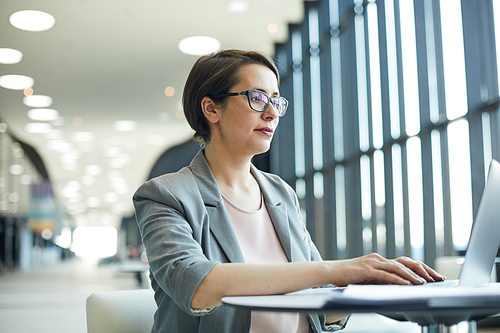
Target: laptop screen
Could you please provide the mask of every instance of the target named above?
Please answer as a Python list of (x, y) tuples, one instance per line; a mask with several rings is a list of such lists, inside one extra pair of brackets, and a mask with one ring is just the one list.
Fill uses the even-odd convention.
[(468, 246), (465, 257), (465, 261), (460, 272), (460, 286), (475, 286), (486, 283), (489, 281), (497, 252), (500, 245), (500, 165), (497, 161), (493, 160), (490, 165), (488, 177), (481, 199), (472, 230)]

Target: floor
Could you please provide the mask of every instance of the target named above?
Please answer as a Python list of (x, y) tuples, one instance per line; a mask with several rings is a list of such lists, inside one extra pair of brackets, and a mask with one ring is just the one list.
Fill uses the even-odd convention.
[[(140, 288), (133, 274), (120, 272), (117, 266), (97, 266), (96, 264), (78, 259), (74, 259), (51, 267), (41, 268), (34, 270), (0, 275), (0, 333), (83, 333), (87, 332), (86, 326), (85, 307), (86, 298), (93, 292), (134, 289)], [(422, 331), (418, 325), (406, 322), (399, 322), (374, 314), (355, 314), (351, 319), (343, 332), (348, 333), (382, 332), (389, 333), (416, 333)], [(453, 331), (457, 333), (467, 332), (466, 327), (460, 327)], [(479, 330), (479, 332), (499, 332), (498, 330)]]
[(131, 273), (120, 273), (117, 266), (98, 266), (94, 263), (75, 259), (50, 267), (41, 268), (29, 271), (0, 275), (0, 332), (5, 333), (60, 333), (86, 333), (85, 300), (92, 292), (134, 289), (139, 287), (135, 276)]

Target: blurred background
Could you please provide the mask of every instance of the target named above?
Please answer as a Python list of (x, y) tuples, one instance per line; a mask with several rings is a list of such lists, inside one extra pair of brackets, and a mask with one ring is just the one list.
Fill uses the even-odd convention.
[(137, 245), (136, 241), (126, 239), (128, 219), (133, 218), (132, 195), (139, 185), (149, 177), (157, 160), (167, 149), (191, 140), (192, 132), (184, 118), (181, 103), (183, 84), (192, 65), (200, 55), (224, 48), (236, 48), (261, 51), (274, 55), (274, 43), (286, 40), (289, 23), (302, 21), (303, 1), (146, 1), (106, 1), (77, 0), (73, 1), (1, 1), (0, 6), (0, 133), (0, 211), (2, 238), (0, 271), (18, 268), (25, 269), (55, 260), (64, 253), (93, 258), (127, 255), (127, 246)]
[[(281, 77), (280, 93), (291, 102), (285, 117), (281, 118), (269, 152), (253, 159), (258, 168), (278, 174), (296, 190), (306, 226), (324, 259), (341, 259), (376, 252), (391, 258), (407, 254), (434, 267), (439, 258), (463, 259), (492, 158), (500, 160), (499, 68), (500, 40), (500, 0), (310, 0), (188, 0), (178, 1), (88, 0), (0, 1), (0, 331), (81, 331), (85, 329), (84, 299), (94, 291), (148, 288), (147, 260), (134, 216), (131, 197), (141, 183), (163, 173), (176, 171), (188, 164), (200, 147), (190, 139), (193, 134), (182, 115), (181, 94), (190, 68), (200, 55), (229, 48), (263, 51), (276, 59)], [(30, 318), (36, 318), (36, 326), (27, 327)]]

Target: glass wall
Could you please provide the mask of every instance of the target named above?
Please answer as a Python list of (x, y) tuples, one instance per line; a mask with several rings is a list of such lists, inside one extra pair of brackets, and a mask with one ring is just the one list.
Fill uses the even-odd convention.
[(290, 109), (281, 122), (271, 149), (271, 171), (278, 174), (296, 189), (308, 230), (326, 259), (353, 257), (375, 251), (389, 257), (408, 255), (433, 265), (436, 256), (449, 255), (465, 250), (491, 159), (500, 159), (499, 118), (499, 91), (496, 38), (500, 23), (500, 0), (471, 1), (437, 0), (321, 0), (305, 2), (304, 23), (291, 25), (287, 42), (276, 46), (276, 57), (281, 73), (281, 94), (290, 100)]

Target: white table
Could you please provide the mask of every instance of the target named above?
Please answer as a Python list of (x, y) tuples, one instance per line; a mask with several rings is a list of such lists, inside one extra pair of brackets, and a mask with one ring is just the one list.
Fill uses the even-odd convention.
[(500, 313), (500, 284), (491, 284), (492, 288), (472, 290), (471, 288), (454, 291), (448, 294), (436, 291), (430, 296), (423, 292), (419, 292), (420, 296), (405, 297), (402, 293), (394, 294), (388, 289), (389, 293), (384, 297), (368, 291), (365, 295), (353, 293), (349, 294), (341, 289), (333, 288), (311, 289), (284, 295), (223, 297), (222, 302), (227, 305), (250, 310), (272, 311), (336, 313), (377, 313), (393, 319), (418, 323), (421, 327), (421, 332), (445, 332), (460, 322), (467, 321), (469, 325), (468, 332), (476, 332), (476, 321), (495, 314)]

